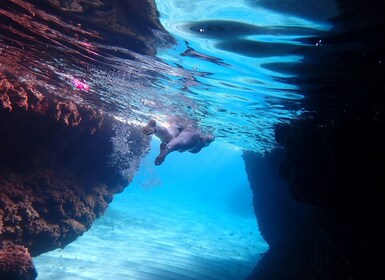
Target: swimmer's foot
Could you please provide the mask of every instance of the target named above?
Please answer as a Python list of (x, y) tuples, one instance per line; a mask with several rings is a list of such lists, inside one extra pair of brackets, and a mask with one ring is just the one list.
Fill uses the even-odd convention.
[(161, 143), (160, 148), (160, 153), (157, 158), (156, 158), (154, 163), (156, 164), (154, 165), (158, 165), (162, 164), (165, 159), (165, 158), (169, 152), (169, 149), (166, 143)]
[(147, 135), (150, 135), (154, 133), (155, 131), (156, 121), (152, 119), (151, 119), (145, 127), (143, 127), (142, 132)]

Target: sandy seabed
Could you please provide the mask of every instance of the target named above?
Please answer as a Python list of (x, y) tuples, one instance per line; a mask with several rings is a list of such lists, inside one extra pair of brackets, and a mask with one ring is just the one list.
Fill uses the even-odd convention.
[[(186, 174), (181, 174), (171, 182), (162, 174), (180, 166), (179, 159), (186, 165), (191, 159), (191, 166), (202, 166), (206, 156), (213, 153), (208, 152), (197, 157), (183, 157), (179, 154), (174, 157), (175, 162), (154, 171), (151, 160), (155, 157), (153, 152), (145, 158), (141, 167), (130, 186), (122, 194), (116, 195), (105, 215), (95, 222), (90, 230), (63, 249), (56, 250), (34, 258), (39, 280), (102, 279), (121, 280), (125, 279), (168, 280), (195, 279), (200, 280), (229, 279), (243, 279), (249, 275), (260, 258), (260, 254), (267, 250), (267, 246), (260, 235), (255, 217), (251, 214), (247, 215), (234, 212), (234, 207), (228, 205), (229, 198), (215, 196), (215, 189), (210, 189), (216, 176), (225, 182), (230, 182), (222, 174), (229, 174), (228, 169), (232, 169), (234, 175), (234, 164), (243, 165), (241, 161), (237, 163), (233, 160), (223, 161), (223, 168), (210, 175), (210, 179), (203, 180), (194, 174), (194, 178), (206, 183), (194, 189), (191, 184), (196, 184), (193, 179), (188, 181), (190, 185), (176, 186), (179, 178), (186, 178)], [(247, 184), (246, 176), (243, 180), (242, 184)], [(237, 198), (229, 190), (230, 197)], [(251, 195), (247, 203), (251, 203)], [(215, 146), (210, 152), (216, 151)]]

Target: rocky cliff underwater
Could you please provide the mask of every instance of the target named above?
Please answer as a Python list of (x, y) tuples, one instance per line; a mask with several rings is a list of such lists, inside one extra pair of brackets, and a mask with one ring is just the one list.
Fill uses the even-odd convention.
[[(67, 33), (77, 32), (50, 14), (45, 14), (40, 8), (55, 11), (65, 11), (69, 18), (81, 20), (84, 10), (95, 14), (87, 24), (109, 26), (111, 30), (118, 30), (127, 39), (131, 38), (143, 53), (154, 53), (155, 49), (146, 44), (154, 38), (152, 33), (140, 26), (141, 23), (161, 30), (156, 15), (154, 3), (150, 1), (132, 1), (127, 5), (131, 6), (131, 14), (126, 16), (134, 21), (128, 31), (120, 27), (126, 19), (115, 14), (114, 25), (107, 25), (105, 14), (114, 15), (112, 11), (97, 9), (104, 6), (102, 2), (87, 5), (74, 1), (68, 7), (60, 5), (54, 1), (38, 2), (34, 4), (22, 1), (12, 1), (1, 4), (2, 38), (9, 46), (2, 49), (0, 83), (0, 279), (35, 279), (37, 274), (32, 263), (32, 257), (57, 248), (62, 248), (89, 229), (94, 221), (104, 213), (114, 194), (121, 192), (130, 182), (143, 155), (148, 151), (149, 139), (143, 136), (137, 125), (127, 124), (104, 112), (89, 105), (81, 103), (77, 97), (76, 88), (67, 88), (63, 82), (57, 89), (51, 75), (55, 75), (51, 68), (44, 68), (47, 72), (36, 70), (37, 76), (25, 74), (29, 67), (39, 67), (26, 60), (29, 52), (39, 52), (32, 43), (34, 38), (27, 35), (34, 33), (48, 44), (52, 44), (52, 52), (59, 58), (65, 51), (61, 35), (53, 33), (44, 33), (44, 29), (32, 29), (51, 24), (60, 26)], [(66, 92), (66, 96), (73, 96), (72, 100), (61, 96), (59, 92)], [(54, 45), (63, 45), (56, 55)], [(50, 51), (40, 50), (42, 54), (49, 56)], [(19, 78), (24, 76), (31, 78), (20, 82)], [(22, 42), (26, 43), (25, 47), (18, 47)], [(78, 54), (83, 55), (81, 49)]]
[[(105, 104), (102, 111), (95, 109), (91, 100), (83, 102), (81, 97), (87, 93), (87, 87), (63, 87), (63, 83), (72, 85), (73, 77), (59, 73), (67, 63), (76, 65), (72, 72), (79, 73), (83, 64), (74, 58), (79, 58), (91, 64), (101, 58), (87, 41), (72, 41), (70, 62), (64, 59), (63, 54), (69, 47), (68, 41), (62, 39), (72, 33), (103, 44), (103, 38), (108, 37), (114, 45), (130, 48), (149, 57), (154, 56), (159, 37), (164, 43), (173, 40), (160, 24), (154, 1), (113, 1), (103, 7), (109, 1), (64, 1), (61, 5), (56, 1), (15, 1), (0, 4), (1, 20), (0, 125), (0, 279), (35, 279), (37, 274), (32, 261), (32, 257), (57, 248), (62, 248), (90, 229), (94, 221), (104, 213), (115, 194), (120, 192), (129, 184), (137, 169), (141, 159), (148, 151), (149, 139), (144, 137), (135, 122), (124, 122), (110, 114), (115, 109), (116, 103)], [(250, 184), (254, 194), (253, 203), (260, 230), (269, 247), (248, 279), (385, 279), (385, 272), (383, 268), (385, 227), (383, 222), (385, 206), (382, 191), (385, 181), (385, 139), (384, 135), (385, 93), (383, 81), (385, 74), (384, 40), (385, 22), (383, 16), (385, 9), (383, 1), (337, 0), (338, 15), (330, 19), (333, 28), (317, 37), (304, 37), (303, 42), (316, 42), (321, 48), (299, 48), (294, 51), (305, 55), (301, 63), (290, 65), (271, 64), (270, 67), (297, 74), (281, 80), (297, 85), (304, 98), (300, 103), (303, 114), (289, 123), (277, 124), (275, 130), (276, 148), (262, 153), (244, 151), (244, 161)], [(52, 32), (37, 33), (39, 45), (27, 44), (32, 37), (32, 27), (44, 32), (47, 21), (63, 31), (63, 38)], [(32, 61), (27, 55), (35, 52), (49, 56), (57, 65), (38, 70), (41, 59)], [(260, 1), (268, 7), (288, 12), (298, 12), (281, 2)], [(72, 22), (82, 22), (76, 27), (64, 23), (55, 17), (62, 12), (66, 12)], [(101, 33), (88, 33), (76, 28), (81, 25), (102, 27)], [(109, 5), (131, 11), (125, 18), (110, 12)], [(123, 50), (107, 49), (108, 54), (128, 55)], [(52, 42), (58, 47), (56, 53), (45, 50)], [(38, 24), (34, 27), (29, 20), (35, 16)], [(139, 109), (134, 103), (130, 108), (130, 113)], [(41, 9), (49, 9), (49, 15), (41, 13)], [(36, 76), (25, 75), (32, 69)], [(83, 15), (92, 16), (89, 22)], [(20, 40), (27, 43), (21, 47)], [(130, 39), (121, 40), (123, 35)]]
[(385, 156), (384, 118), (385, 106), (383, 79), (385, 72), (382, 34), (385, 30), (385, 23), (382, 16), (385, 6), (382, 1), (338, 1), (341, 15), (332, 20), (334, 26), (328, 35), (321, 38), (327, 47), (305, 55), (304, 61), (294, 70), (299, 74), (295, 81), (306, 94), (304, 105), (308, 113), (287, 125), (277, 125), (275, 137), (281, 147), (262, 155), (245, 152), (244, 157), (250, 182), (254, 192), (254, 205), (261, 233), (271, 247), (258, 264), (249, 279), (385, 279), (385, 273), (381, 265), (384, 258), (384, 204), (382, 188), (385, 184), (385, 166), (382, 162)]

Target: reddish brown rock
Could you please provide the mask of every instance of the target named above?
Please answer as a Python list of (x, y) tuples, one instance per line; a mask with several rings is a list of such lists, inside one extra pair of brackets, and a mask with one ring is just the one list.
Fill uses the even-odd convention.
[[(173, 41), (159, 22), (154, 0), (112, 1), (54, 1), (15, 0), (6, 2), (0, 6), (0, 31), (1, 35), (0, 58), (0, 279), (32, 279), (36, 277), (31, 258), (49, 250), (66, 246), (91, 227), (93, 221), (104, 213), (114, 194), (120, 192), (129, 184), (143, 154), (147, 152), (149, 141), (136, 126), (120, 122), (110, 115), (117, 108), (100, 105), (97, 95), (105, 85), (94, 84), (87, 70), (100, 62), (104, 65), (107, 58), (123, 56), (130, 60), (128, 53), (152, 55), (156, 53), (156, 47)], [(74, 80), (87, 78), (87, 90), (77, 87)]]
[(33, 266), (32, 259), (29, 253), (27, 248), (23, 246), (13, 244), (12, 242), (0, 242), (0, 272), (5, 272), (1, 274), (0, 273), (1, 279), (14, 280), (31, 280), (36, 278), (37, 273)]
[[(0, 140), (0, 242), (7, 245), (6, 250), (1, 249), (0, 279), (34, 279), (31, 257), (57, 248), (61, 248), (73, 241), (91, 227), (93, 221), (104, 213), (114, 194), (122, 191), (129, 183), (143, 154), (147, 151), (148, 139), (144, 138), (138, 127), (122, 123), (110, 116), (83, 105), (51, 95), (44, 94), (35, 88), (2, 78), (0, 82), (0, 130), (2, 134)], [(13, 278), (17, 273), (29, 275), (24, 278)]]

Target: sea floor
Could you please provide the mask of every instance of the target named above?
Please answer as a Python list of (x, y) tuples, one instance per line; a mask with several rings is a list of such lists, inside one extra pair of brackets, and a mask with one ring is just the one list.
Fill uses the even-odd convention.
[[(152, 153), (146, 157), (138, 173), (131, 184), (122, 194), (116, 195), (104, 216), (97, 220), (89, 231), (64, 248), (53, 251), (34, 258), (34, 262), (38, 272), (38, 280), (108, 279), (115, 280), (131, 279), (160, 280), (181, 280), (185, 279), (210, 280), (243, 279), (249, 275), (260, 258), (260, 254), (267, 250), (267, 246), (260, 235), (255, 217), (247, 209), (240, 210), (242, 203), (234, 205), (233, 200), (244, 199), (244, 195), (229, 189), (216, 196), (215, 192), (221, 191), (217, 187), (210, 189), (216, 176), (225, 183), (240, 185), (240, 181), (232, 183), (230, 178), (224, 178), (224, 174), (230, 175), (228, 170), (233, 170), (235, 162), (231, 160), (222, 161), (223, 168), (219, 168), (205, 181), (195, 173), (186, 184), (186, 173), (171, 177), (170, 173), (178, 172), (182, 162), (194, 168), (201, 168), (210, 163), (204, 158), (213, 153), (202, 154), (200, 158), (175, 156), (173, 164), (156, 167), (151, 166), (156, 152), (156, 145), (153, 144)], [(251, 204), (251, 196), (246, 200)], [(203, 182), (198, 187), (196, 182)]]

